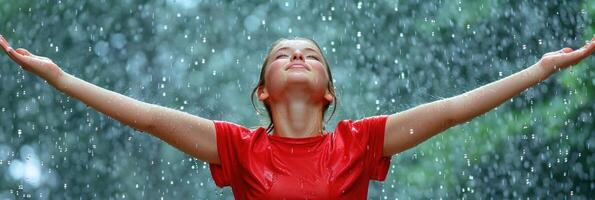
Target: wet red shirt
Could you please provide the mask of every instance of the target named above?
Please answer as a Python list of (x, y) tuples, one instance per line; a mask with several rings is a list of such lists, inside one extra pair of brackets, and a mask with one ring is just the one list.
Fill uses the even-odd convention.
[(323, 135), (305, 138), (289, 138), (266, 134), (265, 128), (261, 127), (251, 130), (233, 123), (222, 121), (215, 121), (217, 144), (218, 152), (221, 164), (210, 164), (210, 170), (217, 187), (231, 186), (235, 199), (366, 199), (370, 180), (384, 181), (386, 177), (390, 163), (390, 157), (382, 157), (385, 127), (387, 116), (381, 115), (362, 119), (357, 121), (345, 120), (339, 122), (334, 132), (325, 132)]

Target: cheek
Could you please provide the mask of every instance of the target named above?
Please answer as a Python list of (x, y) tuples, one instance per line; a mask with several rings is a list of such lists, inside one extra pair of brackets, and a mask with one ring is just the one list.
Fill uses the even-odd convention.
[(273, 84), (277, 82), (282, 78), (283, 78), (282, 73), (283, 62), (280, 60), (279, 60), (272, 62), (268, 67), (267, 65), (267, 70), (265, 73), (265, 80), (269, 83), (273, 83)]
[(312, 71), (317, 75), (316, 78), (317, 81), (325, 84), (328, 80), (328, 76), (326, 70), (326, 68), (320, 62), (314, 62), (309, 65), (312, 66)]

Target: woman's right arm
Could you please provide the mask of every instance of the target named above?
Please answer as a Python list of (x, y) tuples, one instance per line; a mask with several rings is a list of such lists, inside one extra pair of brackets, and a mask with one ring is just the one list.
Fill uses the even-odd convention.
[(59, 66), (53, 63), (50, 59), (34, 55), (24, 49), (13, 50), (5, 39), (0, 34), (0, 45), (7, 55), (14, 61), (26, 70), (31, 72), (41, 77), (57, 89), (72, 97), (78, 99), (87, 105), (131, 127), (144, 132), (147, 132), (163, 140), (173, 146), (198, 159), (212, 163), (219, 163), (219, 158), (217, 152), (215, 129), (213, 122), (209, 120), (176, 110), (160, 106), (139, 101), (112, 91), (107, 90), (77, 78), (61, 70)]

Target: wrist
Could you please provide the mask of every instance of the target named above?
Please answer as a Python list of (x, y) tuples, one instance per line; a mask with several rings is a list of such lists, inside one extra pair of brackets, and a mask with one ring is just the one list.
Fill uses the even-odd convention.
[(537, 62), (537, 63), (531, 66), (530, 68), (538, 78), (539, 81), (545, 80), (546, 79), (557, 71), (559, 70), (555, 69), (553, 68), (555, 67), (548, 66), (544, 66), (541, 62)]
[(67, 73), (60, 70), (60, 72), (55, 74), (51, 77), (53, 78), (46, 79), (48, 83), (52, 85), (59, 90), (63, 91), (64, 89), (68, 87), (68, 80), (71, 76), (71, 75)]

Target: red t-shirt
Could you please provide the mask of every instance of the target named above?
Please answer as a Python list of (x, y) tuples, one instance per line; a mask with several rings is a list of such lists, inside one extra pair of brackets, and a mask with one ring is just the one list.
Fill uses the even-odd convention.
[(384, 181), (390, 165), (390, 157), (382, 156), (386, 115), (380, 115), (355, 121), (345, 120), (339, 122), (334, 132), (326, 132), (322, 135), (304, 138), (289, 138), (266, 134), (265, 128), (261, 127), (251, 130), (233, 123), (215, 120), (217, 147), (221, 164), (210, 163), (210, 170), (216, 185), (220, 187), (231, 186), (235, 199), (366, 199), (370, 180)]

